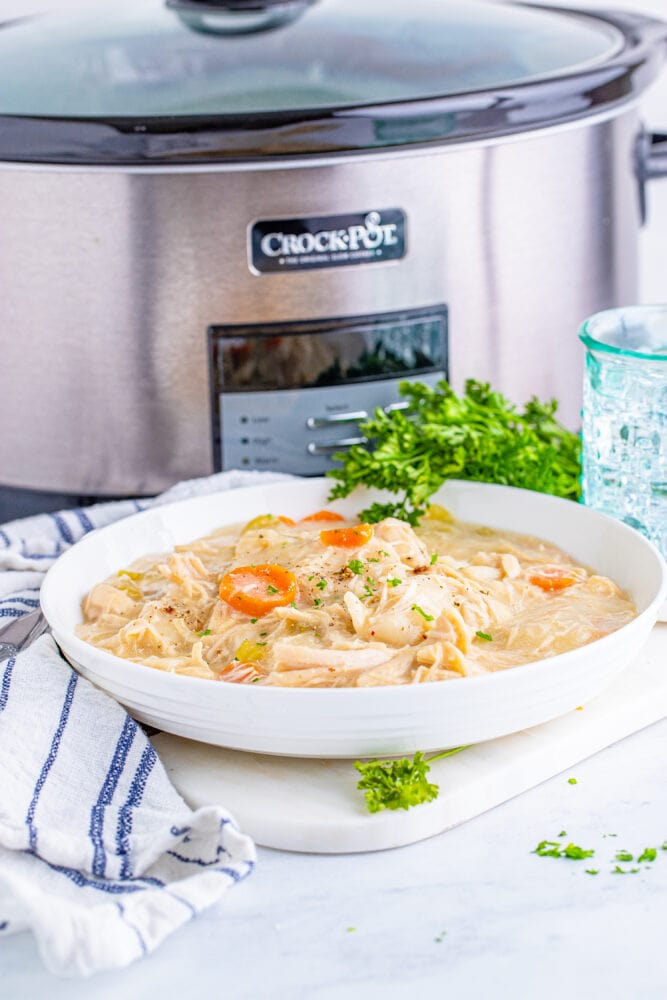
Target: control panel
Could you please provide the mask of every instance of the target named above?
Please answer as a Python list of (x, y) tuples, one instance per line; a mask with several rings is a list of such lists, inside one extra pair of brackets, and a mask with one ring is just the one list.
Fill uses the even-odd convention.
[(332, 455), (365, 440), (358, 426), (378, 408), (387, 410), (403, 406), (399, 392), (400, 381), (420, 381), (433, 386), (447, 374), (447, 314), (444, 306), (398, 314), (259, 326), (214, 326), (209, 329), (212, 384), (214, 463), (216, 469), (251, 468), (318, 476), (332, 467)]

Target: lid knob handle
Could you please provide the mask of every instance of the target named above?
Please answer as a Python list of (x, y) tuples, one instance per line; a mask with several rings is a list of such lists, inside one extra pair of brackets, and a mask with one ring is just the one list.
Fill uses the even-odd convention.
[(224, 35), (244, 35), (269, 30), (287, 25), (293, 21), (318, 0), (166, 0), (166, 6), (174, 10), (187, 26), (201, 32)]

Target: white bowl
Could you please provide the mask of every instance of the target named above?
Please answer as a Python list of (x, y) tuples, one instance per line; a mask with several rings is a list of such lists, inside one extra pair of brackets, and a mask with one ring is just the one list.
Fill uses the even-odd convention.
[(80, 673), (122, 703), (136, 719), (166, 731), (208, 743), (254, 752), (295, 756), (352, 757), (398, 754), (477, 743), (530, 727), (566, 713), (597, 695), (638, 653), (649, 634), (667, 590), (667, 569), (657, 549), (631, 528), (580, 504), (528, 491), (474, 482), (450, 481), (433, 497), (459, 518), (498, 528), (536, 535), (561, 547), (577, 560), (614, 579), (633, 597), (639, 617), (610, 635), (570, 652), (492, 674), (438, 683), (392, 687), (321, 689), (293, 689), (231, 684), (170, 674), (122, 659), (80, 640), (73, 631), (81, 619), (81, 601), (91, 586), (146, 553), (157, 553), (193, 540), (226, 523), (243, 522), (266, 511), (298, 518), (325, 506), (353, 516), (370, 501), (384, 498), (378, 491), (360, 491), (343, 501), (327, 503), (330, 480), (309, 479), (234, 490), (157, 507), (93, 532), (67, 551), (48, 572), (40, 593), (43, 611), (65, 656)]

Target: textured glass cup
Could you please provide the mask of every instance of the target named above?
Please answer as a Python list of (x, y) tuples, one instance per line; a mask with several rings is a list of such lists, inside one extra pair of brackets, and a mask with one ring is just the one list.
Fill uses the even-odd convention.
[(586, 504), (626, 522), (644, 534), (667, 556), (667, 310), (666, 306), (638, 306), (609, 310), (593, 315), (582, 324), (579, 335), (586, 348), (582, 434), (583, 470), (583, 499)]

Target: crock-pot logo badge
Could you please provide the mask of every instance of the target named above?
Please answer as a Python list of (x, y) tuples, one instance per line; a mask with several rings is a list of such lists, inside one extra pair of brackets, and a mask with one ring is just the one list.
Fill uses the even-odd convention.
[(392, 209), (352, 215), (339, 215), (316, 218), (263, 221), (254, 224), (251, 231), (251, 265), (260, 272), (330, 267), (377, 262), (400, 258), (405, 255), (405, 215), (401, 210)]
[(343, 229), (323, 230), (313, 233), (308, 231), (296, 233), (272, 232), (263, 237), (261, 241), (262, 252), (270, 257), (312, 254), (344, 253), (350, 250), (355, 251), (361, 248), (376, 251), (383, 246), (395, 246), (398, 242), (397, 223), (382, 223), (381, 213), (371, 212), (365, 217), (363, 225), (353, 225)]

